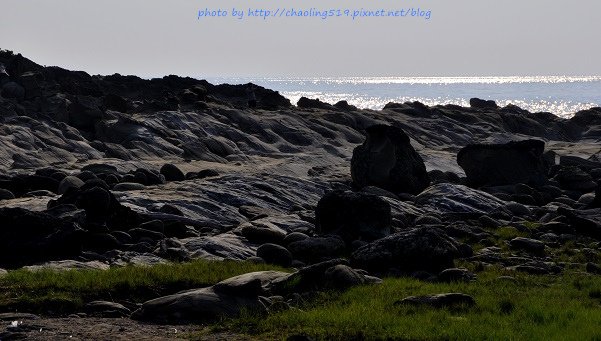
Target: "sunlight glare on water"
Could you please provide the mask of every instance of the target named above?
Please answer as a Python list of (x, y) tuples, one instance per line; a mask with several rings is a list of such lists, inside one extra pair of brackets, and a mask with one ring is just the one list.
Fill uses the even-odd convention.
[(380, 110), (389, 102), (403, 103), (409, 101), (418, 101), (430, 106), (450, 104), (469, 106), (469, 99), (473, 97), (495, 100), (501, 106), (513, 104), (532, 112), (550, 112), (559, 116), (568, 118), (578, 111), (601, 105), (601, 76), (541, 76), (519, 77), (333, 77), (311, 78), (219, 78), (209, 80), (218, 83), (227, 83), (242, 84), (250, 82), (278, 91), (294, 104), (302, 97), (318, 98), (322, 101), (333, 104), (343, 99), (360, 108)]

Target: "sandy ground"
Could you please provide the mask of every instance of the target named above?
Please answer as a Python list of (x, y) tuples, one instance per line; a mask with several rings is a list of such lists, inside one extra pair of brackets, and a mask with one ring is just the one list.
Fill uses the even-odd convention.
[(143, 323), (123, 318), (42, 318), (30, 320), (20, 320), (18, 327), (9, 327), (11, 321), (2, 321), (3, 325), (0, 329), (0, 341), (25, 339), (30, 340), (84, 340), (88, 341), (97, 340), (180, 340), (184, 339), (205, 340), (253, 340), (246, 336), (227, 333), (210, 333), (205, 326), (187, 325), (159, 325)]

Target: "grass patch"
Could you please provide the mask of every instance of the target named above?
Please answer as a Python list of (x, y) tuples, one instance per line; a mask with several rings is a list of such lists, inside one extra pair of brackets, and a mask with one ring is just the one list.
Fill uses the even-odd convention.
[(541, 223), (533, 221), (525, 221), (522, 225), (528, 229), (531, 230), (535, 230), (539, 229), (542, 225)]
[[(227, 320), (213, 328), (254, 335), (260, 339), (282, 339), (290, 335), (301, 334), (318, 339), (454, 339), (543, 339), (560, 340), (601, 339), (601, 327), (601, 277), (590, 277), (573, 273), (560, 276), (536, 276), (512, 273), (516, 281), (498, 279), (499, 276), (508, 274), (497, 270), (488, 270), (479, 274), (477, 282), (444, 284), (424, 282), (407, 278), (387, 279), (380, 285), (357, 287), (342, 293), (329, 293), (313, 304), (263, 317), (247, 315), (239, 319)], [(444, 292), (460, 292), (472, 295), (477, 303), (476, 307), (456, 310), (394, 306), (394, 302), (407, 296)]]
[(524, 232), (518, 230), (514, 227), (510, 226), (505, 226), (498, 229), (497, 229), (496, 233), (497, 237), (503, 240), (510, 240), (519, 237), (527, 237), (528, 234)]
[(130, 266), (105, 270), (84, 270), (62, 271), (43, 270), (37, 271), (18, 270), (9, 272), (6, 276), (0, 277), (0, 311), (15, 311), (54, 314), (66, 314), (80, 310), (85, 303), (95, 300), (142, 302), (150, 299), (188, 289), (210, 286), (222, 280), (248, 272), (267, 270), (283, 270), (273, 266), (243, 262), (226, 261), (216, 262), (198, 260), (190, 263), (176, 263), (162, 264), (148, 267)]

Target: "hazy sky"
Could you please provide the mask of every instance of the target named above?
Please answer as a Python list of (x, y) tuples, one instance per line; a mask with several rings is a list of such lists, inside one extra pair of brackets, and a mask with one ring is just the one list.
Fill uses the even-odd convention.
[[(601, 0), (387, 0), (306, 0), (302, 1), (238, 0), (205, 1), (193, 0), (0, 0), (0, 48), (16, 51), (44, 65), (54, 65), (86, 71), (93, 74), (134, 74), (146, 77), (173, 74), (197, 77), (232, 76), (416, 76), (539, 75), (601, 75)], [(251, 8), (275, 10), (279, 8), (315, 9), (402, 9), (411, 7), (432, 10), (430, 20), (415, 18), (361, 18), (354, 20), (346, 18), (274, 18), (266, 20), (253, 18), (235, 19), (231, 17), (197, 19), (199, 9), (224, 9), (230, 12), (233, 7), (247, 11)]]

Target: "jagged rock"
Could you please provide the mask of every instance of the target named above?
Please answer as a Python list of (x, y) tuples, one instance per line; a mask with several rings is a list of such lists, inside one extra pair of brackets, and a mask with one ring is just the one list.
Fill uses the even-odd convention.
[(425, 165), (421, 157), (410, 144), (410, 139), (401, 128), (383, 125), (374, 125), (366, 129), (367, 137), (364, 143), (354, 149), (351, 164), (351, 173), (353, 181), (357, 186), (362, 187), (373, 185), (394, 192), (403, 192), (413, 194), (417, 194), (427, 187), (430, 182)]
[(417, 196), (415, 199), (416, 204), (423, 206), (427, 206), (429, 209), (443, 213), (474, 213), (485, 214), (499, 209), (507, 204), (503, 201), (490, 194), (461, 185), (444, 183), (431, 186)]
[(351, 192), (336, 191), (328, 193), (319, 200), (316, 209), (316, 226), (318, 231), (322, 234), (336, 234), (342, 237), (345, 241), (350, 242), (357, 239), (360, 239), (369, 241), (382, 238), (390, 234), (391, 230), (391, 208), (389, 203), (377, 196), (367, 194)]
[(440, 229), (428, 227), (407, 230), (393, 234), (385, 238), (375, 241), (360, 248), (351, 255), (351, 264), (355, 267), (367, 270), (371, 272), (385, 272), (393, 268), (407, 272), (411, 272), (420, 270), (437, 272), (453, 266), (454, 259), (460, 257), (459, 245), (455, 240), (449, 237)]
[(487, 145), (481, 144), (469, 145), (460, 150), (457, 156), (457, 162), (465, 171), (468, 184), (473, 187), (505, 185), (523, 183), (535, 186), (541, 186), (547, 183), (547, 166), (543, 158), (545, 145), (543, 141), (535, 140), (516, 141), (505, 144), (493, 144)]

